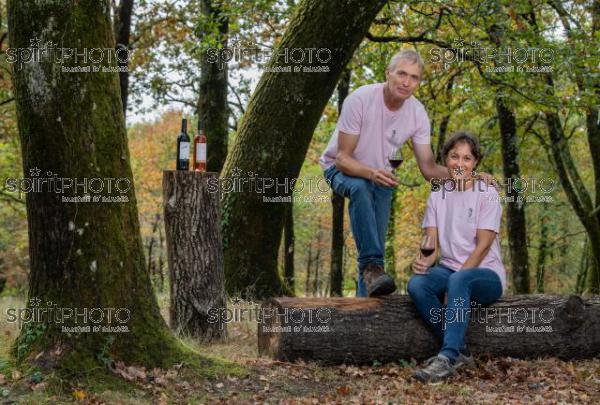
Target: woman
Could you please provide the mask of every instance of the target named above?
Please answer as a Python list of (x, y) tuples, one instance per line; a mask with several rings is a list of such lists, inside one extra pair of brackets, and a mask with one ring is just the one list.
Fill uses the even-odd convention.
[[(433, 187), (427, 203), (423, 227), (426, 234), (432, 237), (436, 244), (434, 253), (426, 257), (421, 256), (412, 263), (414, 274), (408, 284), (408, 291), (421, 317), (431, 327), (442, 346), (438, 354), (426, 361), (425, 366), (415, 372), (415, 377), (422, 382), (436, 382), (451, 376), (459, 367), (475, 364), (464, 342), (469, 317), (470, 305), (487, 305), (497, 300), (506, 288), (505, 271), (501, 258), (498, 236), (502, 212), (496, 188), (474, 178), (474, 171), (482, 157), (479, 141), (469, 133), (459, 132), (446, 142), (443, 149), (443, 156), (451, 177), (440, 186)], [(441, 258), (439, 264), (433, 267), (438, 251)], [(442, 301), (447, 293), (447, 306), (444, 312)], [(445, 329), (441, 321), (443, 311), (445, 316)]]

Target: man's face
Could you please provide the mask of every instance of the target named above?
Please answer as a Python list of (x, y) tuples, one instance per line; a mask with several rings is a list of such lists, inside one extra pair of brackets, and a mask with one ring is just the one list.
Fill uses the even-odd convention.
[(411, 63), (406, 60), (400, 59), (393, 70), (386, 70), (386, 77), (388, 85), (392, 98), (398, 100), (405, 100), (409, 98), (417, 88), (420, 82), (422, 73), (418, 63)]

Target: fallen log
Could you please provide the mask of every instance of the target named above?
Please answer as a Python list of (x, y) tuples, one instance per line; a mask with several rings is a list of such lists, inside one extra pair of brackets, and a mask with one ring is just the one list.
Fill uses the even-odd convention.
[[(419, 317), (413, 304), (407, 295), (392, 295), (380, 298), (294, 298), (288, 297), (272, 298), (263, 302), (258, 328), (258, 353), (282, 361), (293, 361), (300, 359), (327, 364), (371, 364), (375, 361), (386, 362), (412, 358), (422, 360), (437, 353), (440, 348), (433, 334)], [(466, 338), (472, 353), (521, 358), (535, 358), (543, 356), (554, 356), (566, 359), (590, 358), (600, 356), (600, 295), (583, 298), (577, 296), (518, 295), (507, 296), (487, 307), (471, 307), (469, 327)], [(454, 316), (463, 316), (448, 313), (448, 321)]]

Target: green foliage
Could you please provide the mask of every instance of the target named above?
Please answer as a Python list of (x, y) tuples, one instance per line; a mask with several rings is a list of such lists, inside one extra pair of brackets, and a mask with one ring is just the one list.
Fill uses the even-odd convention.
[(34, 346), (43, 336), (47, 328), (47, 324), (39, 322), (29, 322), (25, 323), (17, 340), (15, 346), (15, 355), (17, 362), (21, 363), (30, 352)]
[(97, 356), (99, 362), (108, 368), (112, 364), (113, 360), (110, 355), (110, 351), (111, 347), (114, 342), (114, 335), (108, 335)]

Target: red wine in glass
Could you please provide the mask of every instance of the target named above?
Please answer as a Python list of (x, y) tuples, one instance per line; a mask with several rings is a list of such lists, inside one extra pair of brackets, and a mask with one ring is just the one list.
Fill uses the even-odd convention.
[(422, 254), (424, 257), (428, 257), (435, 252), (435, 242), (433, 237), (429, 235), (425, 234), (422, 239), (420, 245), (420, 250)]
[(430, 256), (434, 251), (434, 249), (432, 248), (425, 248), (421, 247), (421, 253), (426, 257)]
[(403, 162), (403, 159), (389, 159), (389, 162), (391, 166), (393, 169), (397, 169)]
[(403, 156), (401, 147), (400, 147), (396, 149), (388, 156), (388, 160), (390, 165), (392, 169), (393, 170), (397, 169), (403, 162)]

